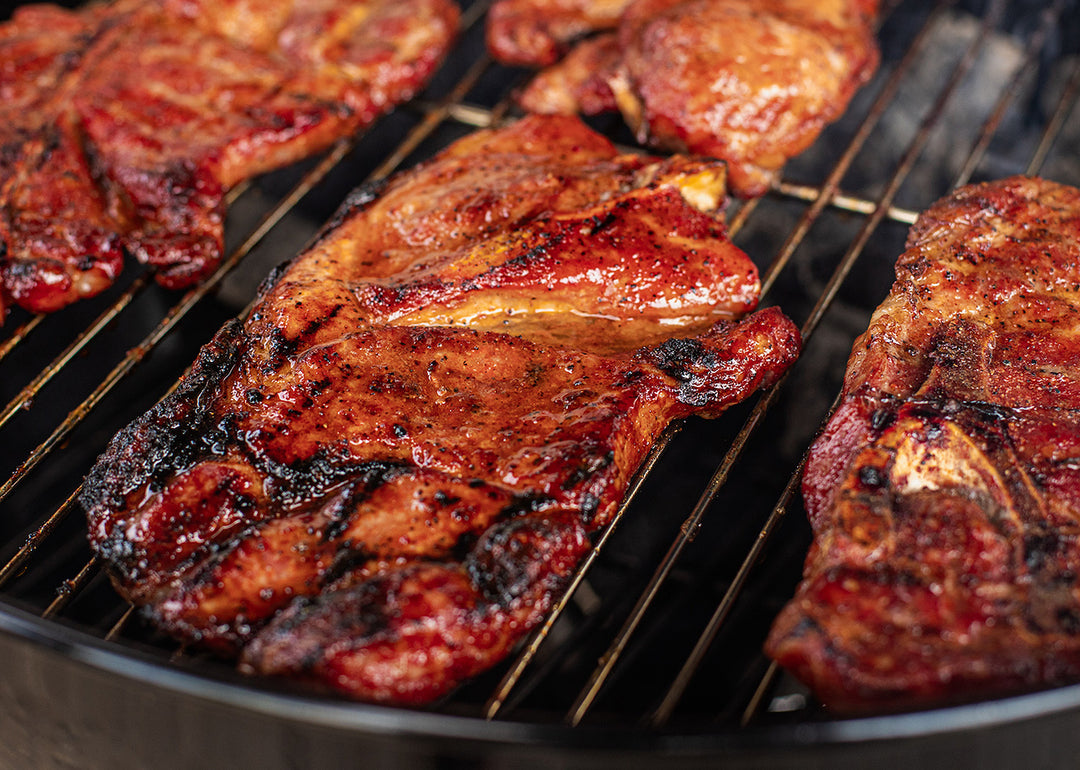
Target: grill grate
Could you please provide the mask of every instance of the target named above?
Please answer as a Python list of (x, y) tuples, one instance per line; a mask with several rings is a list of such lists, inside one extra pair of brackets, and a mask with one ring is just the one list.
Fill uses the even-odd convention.
[[(731, 206), (731, 237), (763, 266), (763, 303), (780, 305), (801, 324), (807, 351), (783, 383), (718, 420), (675, 426), (657, 443), (611, 527), (602, 532), (565, 597), (512, 661), (459, 691), (436, 711), (498, 722), (610, 726), (630, 730), (646, 723), (654, 735), (752, 733), (758, 726), (831, 724), (828, 715), (761, 655), (759, 647), (773, 615), (793, 589), (809, 537), (796, 492), (806, 447), (831, 408), (850, 345), (892, 282), (892, 264), (915, 213), (959, 183), (1025, 171), (1080, 185), (1079, 55), (1066, 49), (1078, 13), (1075, 2), (940, 2), (930, 9), (915, 0), (896, 0), (882, 14), (883, 65), (879, 74), (809, 152), (789, 164), (784, 181), (762, 199)], [(85, 528), (75, 500), (82, 477), (113, 433), (163, 395), (222, 321), (243, 310), (268, 267), (290, 256), (312, 237), (350, 188), (421, 160), (473, 128), (497, 124), (512, 113), (511, 93), (526, 74), (493, 64), (483, 51), (484, 1), (467, 7), (456, 52), (422, 97), (318, 158), (254, 181), (231, 193), (226, 260), (206, 283), (182, 295), (169, 294), (135, 270), (103, 296), (48, 317), (12, 314), (0, 343), (0, 438), (4, 443), (0, 496), (0, 619), (29, 610), (43, 621), (37, 633), (64, 626), (123, 655), (147, 655), (164, 669), (179, 667), (244, 693), (279, 692), (275, 684), (239, 682), (227, 667), (176, 646), (143, 626), (111, 590), (85, 543)], [(594, 125), (624, 144), (630, 137), (615, 119), (598, 119)]]

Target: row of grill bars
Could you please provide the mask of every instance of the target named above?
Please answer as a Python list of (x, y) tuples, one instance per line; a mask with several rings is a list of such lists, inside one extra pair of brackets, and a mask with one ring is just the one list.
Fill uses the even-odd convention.
[[(840, 263), (802, 330), (804, 338), (810, 338), (868, 239), (885, 218), (910, 224), (915, 214), (892, 206), (892, 199), (909, 172), (948, 101), (1003, 12), (1004, 2), (995, 0), (985, 17), (979, 36), (969, 46), (878, 202), (867, 201), (841, 194), (838, 184), (891, 101), (934, 23), (951, 3), (941, 0), (881, 92), (848, 148), (820, 188), (780, 183), (779, 194), (811, 202), (763, 276), (762, 293), (764, 297), (822, 211), (828, 206), (871, 216)], [(185, 294), (154, 329), (32, 455), (0, 489), (0, 500), (69, 433), (76, 424), (171, 331), (178, 322), (224, 278), (303, 196), (313, 188), (353, 147), (358, 138), (340, 142), (268, 215), (205, 284)], [(702, 524), (702, 519), (777, 392), (780, 383), (760, 398), (637, 604), (567, 716), (566, 721), (575, 725), (585, 716), (682, 551)], [(441, 103), (416, 103), (425, 115), (370, 178), (386, 177), (443, 122), (450, 120), (478, 128), (499, 123), (510, 105), (507, 99), (490, 111), (462, 103), (463, 98), (492, 63), (482, 55)], [(657, 727), (666, 723), (794, 494), (802, 466), (801, 461), (690, 657), (650, 720)], [(485, 716), (495, 718), (591, 566), (639, 488), (678, 429), (674, 426), (660, 439), (633, 482), (623, 505), (572, 579), (570, 589), (528, 641), (486, 705)], [(1006, 112), (1018, 84), (1030, 74), (1051, 25), (1059, 18), (1064, 4), (1060, 0), (1045, 12), (1043, 23), (1029, 41), (1025, 60), (988, 118), (956, 184), (966, 183)], [(149, 284), (143, 275), (0, 413), (0, 428)], [(35, 550), (74, 507), (78, 489), (36, 531), (0, 571), (0, 587), (22, 568)], [(1080, 69), (1078, 65), (1040, 142), (1028, 170), (1040, 168), (1080, 89)], [(71, 580), (65, 581), (55, 600), (42, 613), (43, 618), (55, 615), (98, 571), (93, 558)], [(35, 317), (18, 328), (0, 347), (0, 360), (38, 325), (42, 317)], [(744, 722), (753, 716), (768, 689), (776, 667), (771, 667), (745, 710)], [(734, 237), (758, 205), (753, 200), (741, 208), (728, 227)], [(479, 21), (487, 4), (473, 5), (463, 17), (463, 30)], [(130, 607), (104, 638), (116, 640), (131, 613)]]

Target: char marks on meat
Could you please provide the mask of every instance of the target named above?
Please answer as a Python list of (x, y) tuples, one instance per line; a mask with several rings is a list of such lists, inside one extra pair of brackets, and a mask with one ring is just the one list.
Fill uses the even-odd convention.
[(798, 332), (775, 308), (751, 313), (759, 290), (755, 266), (727, 240), (717, 210), (723, 199), (723, 165), (715, 161), (623, 155), (575, 118), (536, 117), (466, 137), (420, 167), (351, 197), (332, 227), (266, 287), (246, 321), (228, 324), (205, 349), (178, 389), (119, 435), (90, 474), (83, 493), (92, 544), (121, 592), (170, 634), (239, 658), (245, 671), (292, 677), (371, 701), (426, 703), (502, 658), (551, 605), (589, 544), (589, 534), (609, 521), (650, 445), (670, 421), (694, 414), (713, 415), (777, 378), (798, 354)]
[(767, 643), (768, 653), (806, 682), (825, 703), (839, 709), (922, 704), (1080, 680), (1080, 347), (1080, 190), (1038, 179), (1018, 177), (962, 188), (929, 209), (913, 226), (893, 289), (853, 348), (839, 408), (810, 453), (802, 487), (815, 537), (798, 593), (778, 617)]
[[(740, 196), (762, 195), (787, 159), (805, 150), (827, 125), (842, 114), (857, 88), (867, 81), (877, 66), (879, 55), (871, 26), (877, 11), (877, 0), (630, 0), (617, 15), (605, 2), (603, 11), (585, 20), (574, 4), (563, 0), (499, 0), (491, 10), (487, 41), (495, 57), (507, 63), (547, 66), (521, 94), (520, 104), (530, 112), (594, 114), (619, 109), (642, 143), (721, 158), (729, 162), (729, 186)], [(596, 29), (603, 32), (583, 41), (558, 63), (553, 63), (572, 38)]]
[(316, 152), (367, 123), (415, 92), (434, 70), (457, 29), (457, 8), (448, 0), (320, 0), (300, 3), (289, 0), (123, 0), (72, 12), (45, 4), (22, 7), (0, 29), (0, 147), (0, 235), (3, 245), (1, 300), (45, 313), (104, 290), (118, 276), (126, 252), (155, 267), (158, 282), (173, 289), (188, 286), (211, 273), (222, 256), (223, 193), (242, 180)]

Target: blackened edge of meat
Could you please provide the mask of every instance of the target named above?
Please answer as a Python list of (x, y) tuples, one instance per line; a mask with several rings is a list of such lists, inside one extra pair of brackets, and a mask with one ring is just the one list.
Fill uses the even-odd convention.
[[(402, 705), (429, 705), (498, 660), (539, 621), (564, 590), (589, 543), (584, 526), (571, 511), (556, 511), (507, 520), (485, 533), (463, 564), (417, 561), (339, 590), (312, 597), (297, 597), (252, 638), (241, 655), (240, 671), (295, 678), (353, 695), (363, 691), (370, 699)], [(434, 678), (407, 662), (409, 649), (437, 655), (443, 662)], [(492, 627), (502, 627), (505, 633), (491, 633)]]
[(297, 258), (293, 257), (282, 262), (272, 268), (267, 275), (258, 286), (254, 303), (256, 307), (277, 284), (281, 278), (288, 270)]
[[(635, 357), (657, 368), (679, 384), (677, 397), (680, 403), (699, 409), (717, 406), (747, 397), (752, 391), (775, 384), (786, 369), (798, 356), (802, 345), (801, 334), (775, 306), (756, 311), (735, 322), (717, 322), (708, 333), (708, 338), (672, 338), (651, 347), (641, 349)], [(764, 348), (772, 348), (770, 356), (777, 360), (788, 360), (783, 366), (758, 372), (748, 364), (768, 357)], [(733, 335), (729, 332), (738, 325), (747, 333)], [(718, 382), (715, 374), (731, 368)], [(786, 329), (780, 336), (773, 332), (779, 328)]]
[(551, 561), (559, 556), (558, 551), (565, 549), (564, 540), (584, 540), (584, 526), (572, 516), (556, 516), (532, 516), (504, 521), (494, 526), (484, 533), (464, 562), (463, 567), (476, 588), (486, 600), (505, 610), (510, 609), (515, 602), (525, 596), (539, 592), (554, 597), (561, 594), (569, 575), (551, 569)]
[(704, 346), (700, 340), (694, 339), (671, 338), (648, 350), (650, 359), (659, 369), (679, 382), (688, 382), (692, 376), (690, 369), (693, 366), (706, 366), (715, 365), (715, 355)]
[(119, 432), (89, 472), (79, 497), (80, 502), (93, 519), (104, 513), (104, 509), (114, 510), (123, 506), (127, 495), (142, 485), (167, 476), (194, 461), (205, 445), (206, 436), (212, 432), (213, 426), (205, 424), (209, 415), (210, 395), (231, 371), (243, 346), (241, 324), (234, 320), (225, 324), (210, 342), (202, 348), (190, 372), (181, 381), (177, 389)]

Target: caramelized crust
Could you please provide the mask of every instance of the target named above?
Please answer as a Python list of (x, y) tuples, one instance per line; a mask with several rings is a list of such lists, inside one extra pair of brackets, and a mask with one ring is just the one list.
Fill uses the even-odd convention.
[(1080, 191), (1046, 181), (1019, 177), (960, 189), (921, 215), (897, 264), (897, 282), (852, 350), (840, 407), (812, 449), (802, 487), (815, 537), (798, 595), (778, 617), (767, 644), (768, 653), (805, 680), (828, 705), (847, 710), (874, 704), (906, 705), (1080, 680), (1080, 422), (1080, 359), (1074, 339), (1080, 310)]
[(125, 0), (72, 13), (48, 6), (21, 7), (10, 22), (0, 25), (0, 88), (5, 94), (0, 131), (4, 176), (0, 232), (6, 251), (1, 265), (4, 298), (33, 311), (50, 311), (105, 289), (120, 272), (125, 251), (157, 268), (157, 281), (173, 289), (191, 285), (215, 269), (222, 252), (223, 194), (239, 181), (320, 150), (410, 96), (432, 72), (455, 31), (458, 11), (446, 0), (293, 3), (286, 0), (252, 0), (223, 3), (192, 0)]
[(779, 0), (747, 2), (704, 0), (637, 0), (628, 8), (619, 31), (627, 79), (613, 88), (621, 110), (641, 140), (660, 146), (728, 159), (730, 186), (744, 196), (762, 194), (786, 159), (805, 150), (827, 124), (842, 114), (855, 91), (877, 67), (878, 55), (865, 0)]
[(542, 67), (554, 64), (567, 52), (570, 43), (591, 32), (615, 28), (628, 0), (518, 0), (497, 0), (489, 11), (486, 30), (488, 48), (498, 60), (508, 64), (533, 67)]
[[(615, 32), (584, 42), (564, 60), (541, 73), (524, 91), (519, 101), (526, 110), (545, 113), (598, 112), (619, 109), (641, 142), (659, 147), (721, 158), (729, 162), (729, 185), (743, 197), (763, 194), (786, 159), (806, 150), (826, 125), (842, 115), (856, 89), (875, 71), (879, 56), (870, 25), (877, 9), (874, 0), (831, 0), (827, 3), (792, 0), (635, 0), (624, 9)], [(544, 3), (533, 1), (538, 14)]]
[[(170, 634), (240, 658), (245, 671), (304, 679), (358, 698), (403, 703), (425, 703), (499, 660), (556, 599), (594, 530), (608, 522), (650, 445), (669, 421), (693, 414), (714, 415), (778, 377), (798, 353), (798, 331), (774, 308), (733, 321), (755, 303), (756, 275), (748, 259), (727, 242), (715, 211), (721, 200), (722, 167), (714, 163), (623, 156), (574, 118), (534, 118), (464, 139), (424, 166), (393, 179), (380, 191), (358, 191), (323, 238), (268, 284), (247, 322), (230, 324), (204, 349), (180, 388), (117, 437), (85, 483), (91, 543), (120, 591)], [(709, 215), (689, 205), (680, 191), (711, 207)]]
[[(332, 333), (347, 333), (369, 323), (460, 325), (524, 335), (545, 343), (566, 343), (599, 353), (624, 350), (707, 329), (715, 320), (737, 317), (755, 308), (759, 284), (756, 268), (727, 238), (718, 210), (723, 201), (724, 169), (720, 162), (677, 157), (666, 160), (618, 153), (608, 140), (586, 129), (576, 117), (553, 117), (523, 121), (507, 132), (481, 131), (456, 143), (436, 160), (396, 179), (372, 201), (375, 191), (358, 191), (343, 220), (279, 280), (252, 317), (260, 336), (303, 347)], [(320, 303), (321, 326), (313, 332), (306, 326), (315, 310), (295, 313), (293, 296)]]
[(574, 114), (595, 115), (619, 110), (619, 106), (611, 85), (619, 80), (623, 57), (618, 35), (613, 32), (598, 35), (580, 42), (558, 63), (545, 68), (533, 77), (517, 98), (521, 107), (530, 113), (545, 114)]

